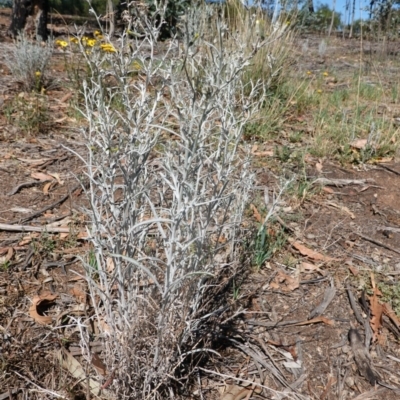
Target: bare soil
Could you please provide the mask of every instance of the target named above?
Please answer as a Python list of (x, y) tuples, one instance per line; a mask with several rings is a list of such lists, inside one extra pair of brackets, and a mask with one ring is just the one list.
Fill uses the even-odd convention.
[[(372, 328), (373, 340), (368, 349), (363, 346), (366, 330), (377, 311), (372, 305), (374, 296), (384, 302), (373, 282), (389, 287), (397, 287), (400, 273), (400, 164), (396, 158), (382, 164), (340, 166), (332, 160), (317, 160), (310, 156), (308, 176), (311, 181), (318, 178), (347, 179), (354, 183), (326, 186), (296, 205), (288, 202), (274, 228), (284, 230), (289, 240), (260, 270), (252, 270), (242, 285), (235, 301), (247, 310), (235, 335), (243, 349), (224, 347), (224, 360), (216, 360), (222, 376), (205, 375), (203, 382), (204, 397), (237, 400), (245, 398), (364, 399), (399, 399), (400, 377), (398, 366), (400, 359), (400, 322), (383, 313)], [(86, 286), (79, 274), (83, 273), (78, 255), (87, 256), (89, 249), (83, 234), (85, 223), (82, 209), (87, 202), (76, 180), (83, 174), (81, 161), (68, 148), (84, 156), (86, 147), (80, 142), (78, 122), (69, 115), (68, 95), (71, 91), (60, 57), (56, 55), (52, 69), (59, 82), (56, 88), (46, 93), (52, 114), (44, 132), (28, 136), (6, 117), (5, 106), (22, 88), (14, 81), (0, 58), (0, 96), (3, 112), (0, 116), (0, 309), (0, 399), (55, 398), (46, 389), (72, 399), (88, 398), (86, 392), (60, 366), (59, 353), (64, 347), (79, 360), (79, 335), (75, 328), (53, 329), (62, 319), (77, 318), (90, 312), (85, 296)], [(298, 71), (332, 68), (342, 71), (344, 80), (353, 73), (360, 47), (358, 40), (330, 40), (330, 56), (321, 58), (318, 54), (319, 37), (299, 38), (299, 46), (308, 41), (309, 56), (299, 52)], [(277, 180), (270, 170), (278, 161), (268, 156), (257, 164), (258, 184), (273, 190)], [(232, 374), (245, 381), (256, 381), (287, 395), (259, 391), (244, 382), (243, 387), (225, 378), (223, 374)], [(0, 16), (1, 42), (0, 57), (11, 43), (4, 34), (9, 18)], [(52, 324), (40, 325), (31, 312), (38, 295), (45, 299), (37, 304), (37, 314), (52, 317)], [(44, 227), (50, 224), (55, 228), (72, 227), (72, 233), (51, 233)], [(380, 50), (379, 44), (365, 42), (366, 53)], [(330, 292), (334, 294), (323, 308), (315, 309)], [(390, 43), (389, 57), (397, 52), (400, 43)], [(51, 181), (40, 182), (38, 173), (53, 176)], [(42, 232), (28, 232), (24, 226), (42, 228)], [(93, 353), (101, 356), (101, 350), (93, 342)], [(349, 293), (355, 297), (355, 306), (350, 306)], [(45, 301), (48, 294), (57, 295), (54, 300)], [(357, 355), (364, 353), (369, 355), (360, 361)], [(6, 225), (20, 226), (11, 232)], [(354, 308), (359, 312), (362, 320), (357, 320)], [(359, 333), (354, 343), (354, 329)], [(102, 385), (110, 375), (104, 374)], [(296, 391), (296, 395), (290, 394), (290, 388)], [(201, 398), (198, 392), (192, 398)]]

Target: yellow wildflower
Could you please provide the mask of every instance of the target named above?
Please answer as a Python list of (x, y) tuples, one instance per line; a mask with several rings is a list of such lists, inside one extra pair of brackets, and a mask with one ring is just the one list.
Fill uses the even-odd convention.
[(79, 42), (79, 40), (77, 38), (73, 37), (74, 38), (70, 38), (70, 42), (75, 43), (73, 44), (78, 44)]
[(103, 36), (101, 32), (97, 30), (94, 32), (94, 36), (95, 36), (97, 40), (102, 40), (103, 38)]
[(35, 74), (35, 75), (37, 78), (41, 77), (41, 72), (40, 71), (36, 71)]
[(56, 40), (56, 45), (62, 48), (66, 48), (68, 45), (68, 43), (66, 41), (62, 40)]
[(311, 75), (312, 73), (312, 72), (308, 70), (307, 73), (307, 75)]
[(113, 45), (109, 43), (105, 44), (102, 44), (100, 45), (101, 49), (105, 52), (114, 53), (118, 52), (117, 51)]
[(138, 61), (134, 61), (132, 65), (132, 67), (136, 70), (141, 70), (142, 66), (141, 65)]
[(90, 47), (92, 47), (96, 44), (96, 40), (94, 39), (90, 39), (87, 41), (87, 45)]
[(323, 71), (323, 76), (325, 77), (329, 76), (329, 73), (325, 71), (324, 73)]
[(318, 94), (322, 94), (322, 90), (320, 89), (318, 89), (317, 92)]

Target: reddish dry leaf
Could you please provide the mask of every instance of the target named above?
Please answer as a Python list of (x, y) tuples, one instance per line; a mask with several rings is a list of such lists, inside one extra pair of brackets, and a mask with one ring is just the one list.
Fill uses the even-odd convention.
[(82, 194), (83, 190), (82, 188), (79, 188), (75, 190), (72, 194), (76, 197), (80, 196)]
[(77, 238), (77, 239), (81, 239), (82, 240), (87, 239), (89, 238), (89, 234), (87, 233), (88, 232), (82, 231), (78, 233)]
[(251, 204), (250, 207), (252, 209), (254, 217), (255, 217), (256, 221), (260, 223), (262, 222), (262, 218), (259, 212), (255, 206), (253, 205), (255, 204)]
[(44, 181), (49, 181), (53, 180), (53, 177), (47, 174), (39, 172), (32, 172), (31, 175), (31, 177), (37, 180)]
[(292, 245), (295, 249), (299, 251), (302, 255), (314, 260), (319, 261), (329, 262), (334, 260), (333, 258), (325, 256), (313, 250), (308, 248), (302, 244), (298, 242), (294, 242)]
[(350, 143), (350, 146), (356, 149), (358, 149), (360, 150), (365, 148), (368, 143), (368, 140), (366, 139), (357, 139)]
[(227, 391), (222, 395), (221, 400), (240, 400), (245, 399), (249, 396), (247, 395), (252, 395), (253, 391), (252, 389), (244, 388), (238, 385), (231, 385), (227, 387)]
[(354, 276), (358, 276), (359, 272), (359, 269), (357, 267), (349, 265), (351, 266), (348, 267), (350, 271)]
[(328, 381), (328, 382), (325, 387), (325, 388), (320, 397), (320, 400), (325, 400), (325, 399), (332, 391), (331, 389), (332, 385), (336, 383), (336, 379), (335, 378), (331, 376)]
[(26, 235), (28, 236), (23, 237), (21, 241), (17, 244), (20, 246), (24, 246), (31, 243), (33, 239), (37, 238), (39, 237), (39, 233), (35, 232), (31, 232), (33, 233)]
[(106, 381), (101, 387), (101, 391), (102, 390), (106, 389), (112, 384), (115, 377), (115, 370), (114, 370)]
[(283, 347), (284, 345), (283, 346), (282, 342), (280, 338), (279, 341), (269, 339), (265, 341), (267, 342), (267, 343), (277, 347)]
[(286, 274), (282, 271), (278, 271), (278, 272), (274, 279), (270, 284), (270, 287), (273, 289), (280, 290), (284, 292), (290, 292), (298, 288), (299, 286), (299, 280), (292, 277)]
[(400, 319), (399, 319), (389, 303), (385, 303), (382, 305), (383, 311), (383, 313), (395, 324), (398, 329), (400, 329)]
[(325, 186), (322, 188), (323, 191), (329, 194), (334, 194), (334, 190), (332, 188)]
[(72, 92), (70, 92), (66, 94), (60, 99), (61, 104), (62, 103), (63, 103), (70, 99), (72, 96), (73, 95)]
[(79, 302), (82, 303), (86, 303), (86, 293), (82, 290), (82, 286), (78, 284), (75, 284), (73, 288), (70, 291), (71, 294), (76, 297)]
[(9, 251), (10, 247), (2, 247), (4, 248), (0, 248), (0, 255), (1, 255), (5, 254)]
[(303, 272), (318, 271), (320, 267), (316, 265), (310, 263), (304, 262), (303, 261), (300, 265), (300, 271)]
[[(0, 264), (4, 264), (11, 260), (14, 254), (14, 250), (13, 247), (4, 248), (8, 251), (4, 252), (6, 253), (4, 256), (0, 257)], [(3, 252), (2, 254), (4, 254)]]
[[(87, 389), (98, 399), (98, 395), (102, 389), (101, 384), (93, 379), (89, 379), (84, 369), (80, 363), (74, 358), (70, 352), (64, 349), (62, 349), (56, 352), (58, 357), (63, 368), (65, 369)], [(110, 393), (105, 393), (103, 390), (102, 395), (106, 398), (110, 398)]]
[(115, 269), (115, 265), (113, 259), (111, 257), (107, 257), (106, 262), (106, 266), (107, 272), (111, 274), (112, 273), (113, 273)]
[(49, 190), (53, 187), (54, 187), (56, 183), (53, 181), (51, 182), (49, 182), (44, 185), (43, 192), (45, 195), (49, 195)]
[(383, 306), (379, 302), (379, 297), (382, 294), (377, 287), (375, 283), (374, 276), (375, 275), (371, 274), (371, 281), (373, 292), (372, 296), (369, 297), (371, 316), (370, 323), (373, 333), (373, 342), (379, 341), (382, 327), (382, 322)]
[(257, 312), (257, 311), (259, 312), (263, 311), (261, 307), (260, 308), (260, 303), (259, 299), (255, 298), (254, 297), (251, 301), (252, 305), (252, 310)]
[(111, 334), (111, 329), (107, 323), (103, 320), (100, 320), (99, 322), (99, 326), (101, 329), (99, 330), (108, 334)]
[(304, 161), (309, 164), (313, 164), (315, 162), (315, 158), (314, 158), (308, 153), (304, 155)]
[(29, 309), (29, 313), (32, 318), (38, 323), (42, 325), (46, 325), (51, 323), (52, 322), (52, 318), (53, 317), (40, 315), (37, 311), (37, 308), (43, 301), (50, 302), (54, 301), (58, 296), (59, 295), (54, 295), (49, 292), (46, 292), (39, 296), (35, 296), (32, 300), (32, 304), (30, 308)]
[(63, 185), (64, 182), (63, 181), (62, 182), (58, 173), (50, 173), (49, 171), (49, 175), (50, 175), (55, 178), (60, 185)]
[(92, 364), (100, 375), (105, 376), (107, 375), (107, 370), (105, 365), (98, 355), (97, 354), (93, 354), (91, 360)]

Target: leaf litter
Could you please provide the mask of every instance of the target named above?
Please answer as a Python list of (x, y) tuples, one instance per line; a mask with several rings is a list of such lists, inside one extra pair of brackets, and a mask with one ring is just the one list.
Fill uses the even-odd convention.
[[(243, 306), (248, 298), (257, 298), (260, 307), (257, 311), (257, 320), (265, 322), (266, 326), (244, 323), (234, 327), (236, 336), (242, 334), (245, 341), (247, 337), (246, 330), (251, 328), (252, 334), (265, 339), (265, 351), (259, 343), (251, 343), (251, 357), (247, 351), (248, 368), (241, 368), (238, 380), (242, 379), (243, 384), (247, 381), (244, 398), (258, 395), (260, 390), (270, 389), (271, 399), (275, 389), (281, 396), (284, 389), (296, 398), (322, 398), (338, 392), (338, 383), (330, 378), (331, 371), (337, 372), (339, 377), (348, 376), (355, 376), (357, 389), (354, 390), (343, 381), (343, 386), (353, 398), (365, 398), (379, 395), (382, 398), (389, 399), (388, 391), (382, 392), (382, 388), (372, 390), (365, 383), (370, 384), (368, 377), (364, 379), (353, 374), (352, 370), (334, 363), (337, 359), (339, 364), (344, 365), (350, 361), (339, 347), (337, 352), (330, 350), (331, 341), (340, 339), (339, 332), (349, 329), (349, 322), (357, 323), (354, 317), (347, 309), (348, 304), (343, 301), (341, 282), (350, 282), (357, 291), (360, 286), (360, 281), (365, 278), (364, 270), (369, 268), (368, 264), (357, 263), (359, 273), (350, 280), (339, 264), (332, 267), (331, 262), (345, 255), (347, 260), (357, 250), (363, 256), (371, 255), (372, 249), (356, 240), (354, 248), (343, 247), (340, 239), (348, 234), (348, 225), (341, 226), (339, 235), (332, 227), (331, 222), (341, 220), (340, 213), (335, 214), (335, 210), (325, 219), (315, 211), (310, 212), (311, 206), (305, 202), (300, 209), (313, 224), (308, 230), (314, 229), (314, 233), (321, 235), (321, 231), (326, 234), (328, 246), (320, 242), (304, 245), (302, 236), (303, 232), (283, 214), (279, 215), (296, 234), (296, 245), (292, 245), (296, 265), (300, 264), (299, 271), (294, 266), (291, 258), (286, 259), (270, 260), (268, 273), (261, 271), (264, 280), (269, 280), (271, 272), (281, 271), (269, 282), (276, 286), (273, 294), (265, 284), (257, 286), (263, 288), (255, 292), (255, 285), (251, 282), (247, 287), (245, 283), (240, 287), (243, 303), (238, 302), (238, 307)], [(39, 310), (42, 302), (51, 307), (56, 305), (60, 301), (59, 297), (52, 299), (55, 294), (51, 291), (35, 298), (37, 287), (31, 283), (35, 279), (50, 288), (34, 265), (29, 265), (19, 271), (17, 265), (12, 272), (11, 281), (9, 275), (10, 271), (3, 271), (4, 277), (0, 285), (1, 293), (5, 293), (7, 310), (31, 311), (31, 307), (16, 297), (24, 287), (28, 291), (21, 295), (35, 300), (35, 310), (32, 303), (32, 309), (34, 325), (11, 313), (3, 317), (0, 324), (8, 329), (16, 340), (26, 340), (18, 329), (27, 332), (38, 344), (48, 331), (46, 325), (51, 326), (54, 321), (51, 311), (43, 313)], [(371, 173), (366, 176), (338, 176), (326, 181), (321, 180), (320, 183), (344, 188), (343, 192), (353, 185), (361, 186), (365, 190), (359, 194), (368, 205), (368, 189), (374, 175)], [(296, 343), (302, 343), (301, 349), (305, 355), (301, 366), (310, 378), (305, 379), (302, 375), (296, 376), (294, 370), (302, 369), (297, 366), (289, 364), (288, 358), (275, 349), (273, 337), (282, 338), (281, 342), (290, 344), (293, 349), (297, 349)], [(371, 316), (374, 320), (374, 333), (379, 341), (379, 336), (385, 328), (380, 322), (379, 315), (385, 315), (392, 319), (398, 327), (398, 318), (388, 304), (382, 304), (382, 311), (378, 305), (381, 297), (378, 290), (373, 290), (370, 298)], [(88, 378), (85, 360), (76, 358), (65, 352), (63, 365), (70, 375), (76, 377), (71, 381), (71, 387), (75, 387), (78, 381), (83, 387)], [(39, 232), (25, 236), (18, 234), (17, 240), (10, 245), (1, 244), (6, 256), (11, 255), (7, 261), (12, 261), (18, 254), (24, 252), (20, 249), (33, 242), (37, 243), (44, 232), (43, 228)], [(321, 299), (323, 304), (330, 288), (314, 277), (320, 273), (323, 266), (326, 275), (334, 279), (336, 292), (328, 307), (324, 307), (323, 314), (310, 319), (315, 304)], [(370, 232), (374, 232), (373, 225), (380, 223), (379, 216), (369, 216), (367, 208), (355, 209), (352, 203), (348, 203), (343, 199), (335, 204), (344, 204), (360, 224), (365, 223)], [(90, 390), (94, 397), (99, 388), (111, 389), (113, 382), (113, 371), (107, 371), (101, 367), (102, 359), (100, 353), (97, 372), (107, 378), (91, 378)], [(53, 275), (57, 293), (62, 297), (72, 289), (72, 297), (75, 302), (84, 303), (86, 286), (70, 287), (62, 293), (62, 275), (50, 270)], [(54, 158), (33, 157), (29, 158), (17, 154), (17, 158), (24, 166), (41, 167)], [(230, 361), (221, 365), (220, 371), (234, 370), (239, 371), (238, 365), (242, 358), (237, 354)], [(56, 183), (54, 187), (45, 185), (42, 193), (48, 197), (53, 189), (60, 190), (60, 182), (64, 180), (64, 174), (50, 178)], [(52, 335), (48, 337), (56, 343), (64, 336), (74, 344), (73, 336), (66, 327), (62, 336)], [(253, 153), (260, 158), (273, 156), (273, 151), (255, 148)], [(73, 284), (77, 282), (82, 283), (82, 278), (67, 271), (66, 281)], [(69, 250), (76, 254), (81, 254), (83, 243), (77, 243)], [(31, 187), (21, 187), (13, 201), (17, 202), (23, 192), (30, 192)], [(253, 219), (262, 223), (260, 211), (253, 209)], [(43, 227), (40, 215), (33, 219), (32, 225)], [(298, 274), (311, 275), (306, 280), (314, 283), (302, 283)], [(73, 306), (63, 302), (63, 307), (74, 316)], [(227, 383), (231, 374), (221, 372), (220, 378)], [(313, 164), (317, 170), (322, 173), (322, 161)], [(13, 238), (6, 232), (1, 232), (3, 241)], [(33, 375), (39, 380), (45, 381), (45, 376), (38, 373)], [(18, 206), (31, 207), (32, 202), (28, 200)], [(242, 385), (231, 385), (236, 388), (231, 394), (236, 395)], [(60, 100), (65, 103), (72, 94), (68, 93)], [(290, 388), (298, 388), (300, 395), (293, 394)], [(13, 352), (6, 349), (4, 357), (10, 357)], [(331, 172), (325, 163), (323, 169), (324, 174)], [(396, 347), (391, 341), (393, 354), (398, 355)], [(375, 221), (371, 225), (362, 214)], [(91, 362), (95, 368), (96, 359), (92, 354)], [(315, 379), (327, 384), (314, 385)], [(59, 209), (55, 206), (54, 214), (59, 216)], [(22, 222), (17, 224), (22, 227), (29, 226)], [(253, 378), (262, 374), (265, 379)], [(315, 216), (322, 218), (315, 224)], [(336, 196), (332, 190), (327, 195)], [(390, 351), (383, 343), (384, 351)], [(390, 187), (394, 186), (382, 183), (383, 186)], [(199, 369), (203, 377), (206, 372)], [(388, 263), (393, 266), (393, 258)], [(40, 317), (45, 318), (45, 325)], [(378, 265), (384, 263), (379, 259)], [(364, 345), (362, 336), (360, 343)], [(212, 375), (209, 368), (207, 374)], [(34, 367), (28, 366), (27, 371)], [(20, 359), (19, 365), (24, 365)], [(7, 342), (1, 346), (8, 346)], [(296, 320), (293, 324), (287, 323)], [(398, 188), (398, 183), (393, 185)], [(275, 398), (280, 398), (277, 393)], [(25, 281), (23, 287), (20, 284)], [(375, 357), (371, 351), (371, 357)], [(314, 397), (309, 393), (315, 393)], [(37, 320), (38, 316), (42, 323)], [(380, 180), (375, 180), (381, 184)]]

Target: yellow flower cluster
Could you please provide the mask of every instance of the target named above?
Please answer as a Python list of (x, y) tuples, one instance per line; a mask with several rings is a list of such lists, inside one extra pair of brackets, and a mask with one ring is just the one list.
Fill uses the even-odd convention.
[(68, 43), (66, 41), (62, 40), (56, 40), (56, 45), (62, 48), (63, 49), (67, 47), (68, 45)]
[(138, 71), (142, 69), (142, 68), (141, 64), (137, 61), (134, 61), (132, 65), (133, 68)]
[[(100, 50), (107, 53), (116, 53), (117, 51), (115, 47), (110, 43), (100, 43), (101, 40), (103, 40), (103, 36), (100, 31), (96, 30), (93, 34), (95, 38), (92, 38), (85, 36), (81, 38), (73, 37), (69, 39), (69, 42), (77, 45), (77, 44), (81, 43), (84, 47), (88, 48), (92, 48), (99, 44)], [(68, 46), (68, 42), (61, 40), (57, 40), (56, 45), (63, 49)], [(85, 50), (86, 54), (90, 54), (90, 50)], [(140, 65), (139, 67), (138, 69), (140, 69)]]
[(100, 47), (102, 51), (110, 53), (115, 53), (117, 52), (115, 48), (112, 44), (108, 43), (104, 44), (101, 44)]
[(94, 32), (94, 36), (95, 36), (97, 40), (102, 40), (103, 38), (103, 36), (101, 32), (97, 30)]

